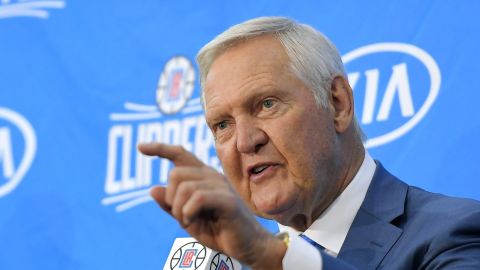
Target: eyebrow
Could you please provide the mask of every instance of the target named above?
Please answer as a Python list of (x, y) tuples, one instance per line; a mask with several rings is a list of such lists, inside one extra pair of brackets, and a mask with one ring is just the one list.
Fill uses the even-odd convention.
[(270, 95), (275, 96), (279, 96), (283, 95), (285, 91), (281, 90), (279, 87), (268, 84), (257, 88), (244, 100), (247, 102), (248, 102), (252, 100), (257, 99), (260, 97), (262, 97)]
[[(268, 96), (276, 96), (280, 97), (285, 95), (285, 91), (278, 87), (271, 84), (267, 84), (256, 88), (243, 96), (239, 97), (241, 103), (235, 107), (247, 108), (251, 110), (252, 103), (257, 100), (264, 98)], [(224, 112), (222, 108), (220, 113), (216, 113), (212, 116), (211, 111), (215, 111), (217, 106), (205, 110), (205, 116), (207, 123), (211, 122), (215, 122), (230, 115)], [(209, 114), (212, 117), (208, 117)]]

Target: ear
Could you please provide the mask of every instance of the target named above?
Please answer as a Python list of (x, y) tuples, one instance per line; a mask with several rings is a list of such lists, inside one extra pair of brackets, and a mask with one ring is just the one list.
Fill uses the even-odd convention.
[(332, 102), (331, 106), (334, 111), (334, 120), (335, 128), (338, 133), (343, 133), (351, 125), (354, 115), (354, 108), (353, 93), (351, 88), (347, 80), (342, 76), (337, 76), (332, 80), (331, 87), (331, 98)]

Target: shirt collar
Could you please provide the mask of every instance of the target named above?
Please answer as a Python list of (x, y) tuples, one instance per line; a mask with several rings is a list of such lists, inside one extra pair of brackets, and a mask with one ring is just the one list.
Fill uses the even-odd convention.
[[(376, 168), (376, 164), (368, 152), (365, 152), (365, 157), (357, 173), (351, 182), (346, 188), (322, 214), (318, 219), (314, 221), (310, 227), (303, 233), (310, 238), (324, 247), (334, 255), (338, 255), (352, 223), (364, 199)], [(279, 224), (279, 231), (286, 231), (298, 234), (302, 233), (292, 228)]]

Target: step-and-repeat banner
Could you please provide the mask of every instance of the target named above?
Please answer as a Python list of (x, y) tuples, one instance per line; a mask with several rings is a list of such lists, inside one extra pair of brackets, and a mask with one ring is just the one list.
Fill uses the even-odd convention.
[[(220, 168), (211, 134), (205, 124), (199, 94), (198, 68), (193, 58), (200, 47), (229, 26), (257, 16), (283, 15), (311, 25), (328, 35), (341, 52), (356, 99), (356, 113), (368, 139), (365, 144), (372, 156), (406, 182), (437, 192), (480, 199), (480, 111), (480, 88), (477, 81), (480, 73), (480, 1), (273, 1), (269, 2), (249, 1), (121, 1), (26, 0), (0, 0), (0, 269), (162, 269), (174, 238), (187, 236), (176, 222), (158, 208), (148, 195), (149, 188), (155, 185), (166, 185), (170, 165), (167, 161), (141, 156), (135, 147), (138, 142), (154, 140), (182, 145), (213, 167)], [(276, 231), (276, 223), (261, 220), (269, 230)]]

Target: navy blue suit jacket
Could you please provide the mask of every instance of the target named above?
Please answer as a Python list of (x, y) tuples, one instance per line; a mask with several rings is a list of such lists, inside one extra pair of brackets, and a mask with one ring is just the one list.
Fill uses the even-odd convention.
[(324, 270), (337, 269), (480, 269), (480, 202), (472, 200), (448, 197), (443, 195), (430, 193), (415, 187), (409, 186), (389, 173), (377, 161), (377, 168), (365, 199), (351, 226), (337, 259), (322, 254), (324, 265)]

